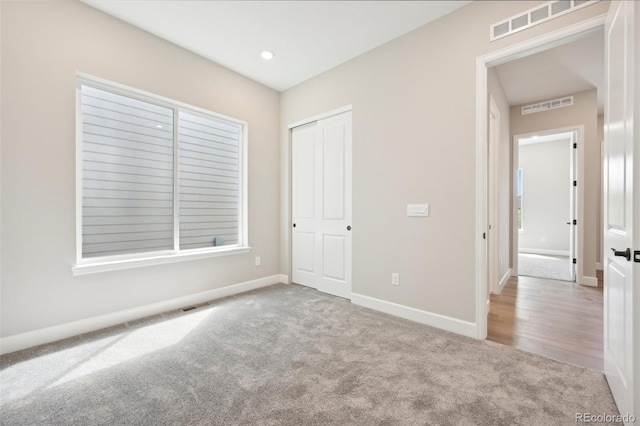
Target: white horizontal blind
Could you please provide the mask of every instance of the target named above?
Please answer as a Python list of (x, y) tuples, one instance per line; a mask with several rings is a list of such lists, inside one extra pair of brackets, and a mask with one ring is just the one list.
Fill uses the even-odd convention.
[(81, 85), (82, 105), (82, 258), (174, 249), (173, 185), (173, 110), (168, 108), (88, 86)]
[(240, 149), (242, 137), (241, 126), (221, 119), (179, 111), (179, 241), (181, 250), (226, 245), (234, 245), (239, 243), (240, 203)]

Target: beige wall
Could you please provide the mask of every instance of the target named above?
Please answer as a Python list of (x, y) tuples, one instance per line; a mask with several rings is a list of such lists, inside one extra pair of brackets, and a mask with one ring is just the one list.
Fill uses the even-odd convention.
[(500, 121), (499, 142), (497, 164), (498, 200), (498, 222), (496, 228), (498, 233), (499, 245), (498, 261), (499, 265), (498, 279), (500, 279), (508, 273), (511, 266), (511, 225), (510, 221), (511, 213), (511, 171), (512, 167), (511, 150), (510, 117), (510, 108), (497, 72), (493, 67), (488, 69), (488, 92), (493, 98), (500, 114)]
[[(281, 94), (78, 2), (2, 2), (1, 27), (1, 186), (2, 314), (2, 337), (183, 296), (279, 273), (290, 274), (290, 189), (288, 124), (348, 104), (353, 104), (354, 130), (354, 179), (353, 290), (357, 293), (471, 322), (475, 321), (475, 65), (476, 57), (606, 12), (609, 4), (602, 2), (489, 44), (488, 25), (543, 3), (539, 1), (498, 2), (474, 2), (434, 22), (341, 65)], [(234, 117), (249, 122), (249, 225), (251, 253), (247, 254), (74, 277), (70, 269), (75, 260), (75, 78), (77, 70)], [(430, 202), (432, 215), (424, 221), (407, 221), (405, 203)], [(392, 288), (389, 281), (391, 271), (402, 273), (402, 286)], [(252, 258), (262, 256), (262, 266), (256, 269)]]
[(599, 208), (597, 196), (600, 187), (599, 180), (598, 165), (600, 161), (600, 145), (597, 140), (597, 94), (595, 89), (573, 94), (566, 94), (561, 96), (574, 95), (574, 105), (567, 107), (525, 115), (521, 115), (521, 106), (515, 106), (511, 108), (511, 132), (513, 136), (577, 126), (584, 126), (584, 182), (578, 182), (583, 185), (584, 203), (582, 215), (583, 225), (583, 245), (582, 243), (584, 265), (578, 265), (578, 275), (582, 269), (582, 275), (586, 277), (595, 277), (596, 263), (596, 246), (598, 230), (597, 223), (597, 212)]
[[(290, 142), (286, 125), (344, 105), (353, 104), (353, 292), (469, 322), (475, 322), (475, 179), (476, 175), (475, 106), (476, 57), (606, 12), (608, 3), (601, 2), (492, 43), (488, 41), (489, 25), (542, 3), (538, 1), (498, 2), (471, 2), (446, 16), (284, 92), (281, 99), (282, 220), (281, 269), (284, 274), (290, 272)], [(405, 216), (406, 204), (412, 202), (430, 202), (430, 217), (423, 221), (412, 221)], [(400, 272), (402, 279), (401, 286), (390, 286), (390, 272)]]
[[(3, 337), (213, 289), (279, 273), (279, 94), (272, 90), (78, 2), (2, 2), (2, 117), (2, 295), (1, 333)], [(249, 238), (251, 253), (73, 277), (71, 271), (75, 258), (75, 75), (78, 70), (83, 72), (247, 121), (249, 126)], [(262, 266), (255, 268), (253, 258), (261, 255)]]

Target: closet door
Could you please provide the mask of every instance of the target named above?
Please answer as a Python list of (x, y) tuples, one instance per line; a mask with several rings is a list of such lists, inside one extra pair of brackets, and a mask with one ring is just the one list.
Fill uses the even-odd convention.
[(351, 192), (352, 138), (351, 112), (346, 112), (292, 129), (292, 276), (293, 282), (311, 287), (330, 294), (350, 299), (351, 291), (351, 234), (352, 196)]

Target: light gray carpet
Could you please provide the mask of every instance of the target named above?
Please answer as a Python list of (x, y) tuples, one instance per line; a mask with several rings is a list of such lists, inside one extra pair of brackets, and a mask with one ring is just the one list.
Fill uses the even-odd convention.
[(438, 425), (575, 425), (575, 413), (618, 414), (603, 375), (591, 370), (557, 362), (491, 342), (481, 342), (352, 305), (346, 301), (304, 287), (280, 284), (211, 303), (188, 312), (179, 311), (1, 357), (0, 425)]
[(518, 258), (518, 275), (556, 280), (571, 281), (569, 258), (568, 256), (555, 256), (523, 253), (519, 253)]

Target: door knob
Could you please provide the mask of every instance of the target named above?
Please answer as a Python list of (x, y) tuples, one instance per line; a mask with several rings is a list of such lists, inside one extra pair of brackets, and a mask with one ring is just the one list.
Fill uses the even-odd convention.
[(294, 222), (293, 225), (294, 229), (296, 226), (296, 224)]
[(631, 252), (630, 248), (625, 249), (627, 250), (622, 251), (618, 251), (614, 248), (612, 248), (613, 253), (614, 251), (614, 256), (625, 257), (629, 262), (631, 259)]
[(349, 231), (351, 230), (351, 226), (349, 224), (347, 227), (348, 232)]
[(566, 222), (567, 225), (570, 225), (572, 223), (570, 222)]

